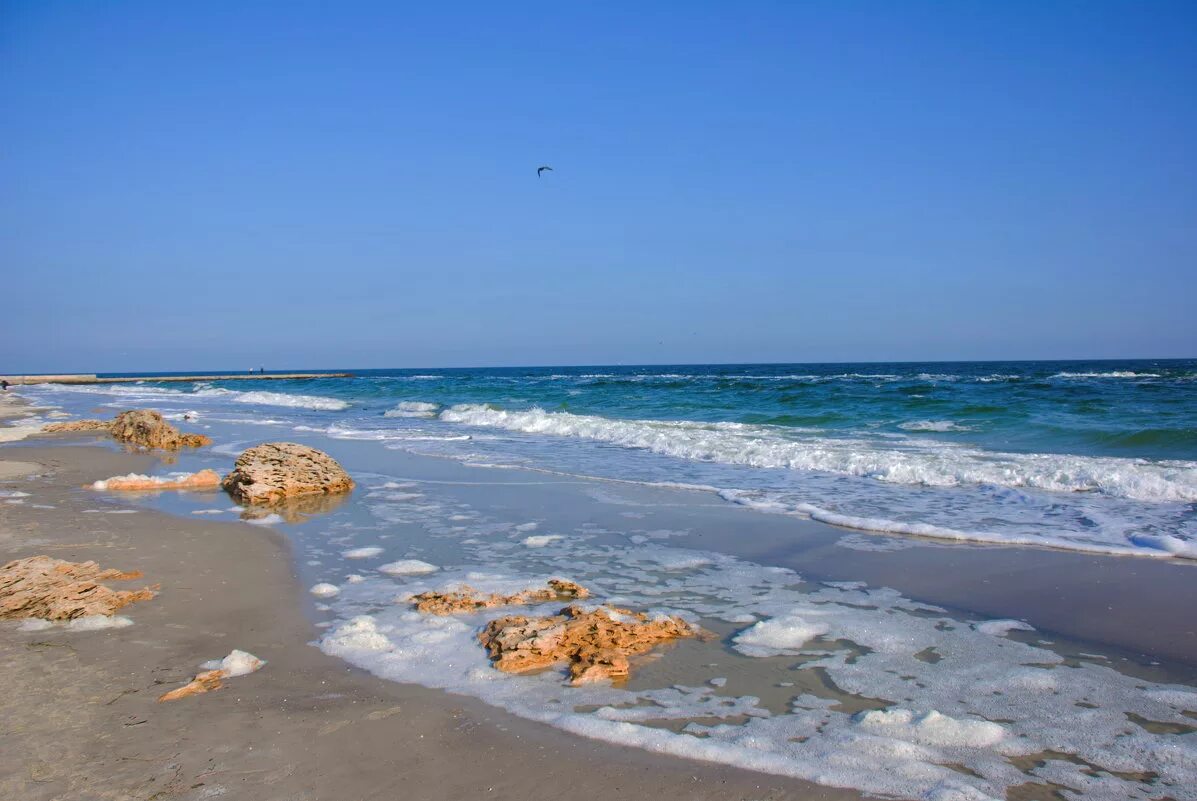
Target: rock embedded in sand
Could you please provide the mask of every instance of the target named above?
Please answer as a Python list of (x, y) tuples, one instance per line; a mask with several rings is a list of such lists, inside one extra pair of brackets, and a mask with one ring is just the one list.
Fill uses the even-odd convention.
[(242, 650), (235, 650), (222, 660), (207, 663), (202, 667), (211, 668), (198, 674), (187, 684), (165, 693), (158, 698), (158, 702), (169, 702), (223, 688), (223, 680), (255, 672), (267, 663), (263, 660)]
[(550, 579), (546, 589), (529, 589), (509, 595), (479, 593), (467, 584), (454, 591), (430, 591), (413, 596), (410, 600), (418, 611), (429, 614), (445, 615), (474, 612), (486, 608), (514, 605), (523, 605), (546, 602), (585, 599), (590, 595), (587, 589), (573, 582), (559, 579)]
[(260, 444), (245, 451), (236, 460), (233, 471), (224, 477), (222, 487), (240, 501), (250, 504), (275, 504), (295, 496), (344, 493), (353, 489), (354, 482), (337, 461), (326, 453), (302, 444), (280, 442)]
[(202, 672), (196, 675), (192, 681), (185, 685), (165, 693), (158, 698), (158, 702), (169, 702), (219, 689), (223, 686), (223, 680), (226, 676), (223, 670), (217, 669)]
[(598, 680), (624, 678), (630, 673), (629, 656), (646, 652), (659, 643), (679, 638), (697, 636), (700, 630), (678, 617), (651, 618), (646, 614), (623, 609), (603, 607), (588, 611), (577, 605), (569, 605), (556, 616), (534, 618), (523, 616), (508, 616), (491, 621), (478, 636), (498, 670), (511, 673), (524, 673), (548, 668), (561, 662), (568, 662), (572, 684), (576, 685)]
[(41, 430), (46, 433), (73, 432), (109, 432), (112, 425), (111, 421), (95, 419), (83, 419), (79, 420), (45, 424)]
[(110, 425), (110, 433), (117, 440), (142, 447), (169, 450), (177, 450), (184, 447), (199, 447), (211, 444), (211, 439), (203, 435), (182, 433), (155, 411), (146, 409), (125, 411), (117, 416)]
[(140, 577), (140, 572), (127, 573), (117, 570), (103, 570), (94, 561), (74, 563), (45, 556), (36, 556), (10, 562), (0, 568), (0, 619), (37, 618), (60, 621), (67, 621), (94, 615), (111, 616), (119, 609), (133, 602), (152, 599), (156, 593), (148, 587), (135, 591), (113, 590), (98, 582), (105, 580), (129, 580)]
[(221, 481), (219, 474), (209, 468), (198, 472), (174, 478), (165, 478), (132, 473), (124, 476), (118, 476), (94, 482), (90, 488), (100, 491), (147, 491), (170, 490), (213, 490), (219, 488)]

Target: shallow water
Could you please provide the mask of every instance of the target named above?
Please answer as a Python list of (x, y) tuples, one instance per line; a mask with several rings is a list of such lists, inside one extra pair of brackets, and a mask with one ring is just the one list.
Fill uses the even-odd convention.
[[(293, 439), (326, 449), (343, 462), (360, 483), (352, 496), (322, 515), (293, 523), (266, 518), (293, 538), (301, 578), (313, 589), (312, 610), (323, 632), (319, 647), (383, 677), (472, 695), (519, 715), (587, 736), (902, 798), (976, 799), (1020, 793), (1022, 784), (1068, 789), (1083, 798), (1197, 798), (1197, 696), (1189, 666), (1039, 628), (1060, 611), (1017, 603), (1027, 584), (1064, 581), (1065, 575), (1007, 576), (1005, 588), (975, 588), (986, 614), (950, 592), (932, 598), (951, 581), (884, 570), (886, 561), (943, 565), (941, 555), (990, 551), (978, 546), (851, 533), (756, 513), (716, 493), (663, 487), (571, 476), (570, 445), (643, 470), (677, 458), (586, 439), (478, 429), (471, 440), (453, 439), (468, 427), (442, 418), (392, 417), (309, 398), (287, 401), (321, 408), (283, 407), (278, 396), (190, 393), (141, 386), (104, 392), (50, 389), (37, 393), (77, 413), (149, 403), (175, 416), (196, 412), (183, 426), (213, 435), (215, 447), (187, 453), (161, 471), (225, 468), (244, 446), (265, 439)], [(516, 678), (494, 671), (474, 638), (485, 617), (435, 618), (413, 613), (403, 599), (414, 592), (466, 583), (479, 589), (509, 592), (540, 584), (556, 575), (591, 587), (597, 602), (683, 615), (719, 636), (711, 642), (680, 642), (641, 661), (631, 681), (621, 686), (568, 687), (560, 671)], [(235, 520), (242, 513), (222, 492), (138, 496), (131, 500), (216, 520)], [(773, 547), (792, 526), (794, 544), (818, 541), (822, 556), (796, 560), (791, 549)], [(1072, 618), (1111, 616), (1094, 598), (1076, 595)], [(1192, 566), (1146, 563), (1152, 576), (1188, 573)], [(1184, 618), (1181, 610), (1157, 599), (1153, 614)], [(970, 496), (970, 487), (920, 488), (903, 489)], [(1060, 558), (1138, 564), (1143, 561), (1061, 554)], [(749, 468), (695, 461), (694, 470)], [(445, 460), (414, 457), (430, 443)], [(1001, 619), (1015, 608), (1026, 621)], [(518, 461), (531, 470), (496, 467)], [(1132, 625), (1150, 626), (1142, 612)]]
[(379, 441), (383, 446), (495, 465), (519, 465), (579, 475), (702, 486), (729, 502), (863, 530), (1168, 558), (1197, 556), (1197, 362), (1191, 361), (1100, 362), (535, 368), (419, 371), (363, 371), (355, 378), (261, 384), (163, 384), (29, 388), (28, 393), (74, 410), (150, 403), (177, 413), (193, 411), (216, 422), (250, 423), (313, 431), (335, 438)]
[[(473, 695), (517, 714), (583, 735), (899, 797), (981, 798), (1027, 782), (1074, 788), (1087, 798), (1182, 797), (1197, 775), (1197, 753), (1191, 746), (1197, 696), (1182, 669), (1128, 661), (1116, 651), (1095, 643), (1074, 644), (1016, 621), (1000, 623), (871, 584), (811, 578), (789, 568), (735, 556), (736, 518), (755, 518), (752, 512), (718, 503), (709, 494), (569, 479), (523, 471), (470, 468), (451, 461), (390, 455), (372, 443), (332, 442), (329, 449), (359, 477), (359, 488), (343, 504), (303, 522), (273, 524), (292, 537), (300, 575), (307, 586), (327, 588), (310, 603), (323, 634), (321, 647), (385, 678)], [(401, 599), (414, 592), (468, 583), (482, 590), (511, 591), (541, 584), (550, 576), (570, 577), (593, 589), (596, 601), (685, 615), (719, 636), (712, 642), (681, 642), (640, 661), (632, 680), (623, 686), (567, 687), (559, 670), (520, 678), (490, 669), (474, 635), (485, 617), (431, 618), (413, 613)], [(220, 492), (96, 497), (96, 508), (131, 501), (213, 520), (236, 520), (241, 512)], [(230, 456), (202, 451), (183, 455), (169, 470), (228, 465)], [(385, 567), (408, 559), (437, 567), (432, 574), (392, 574)], [(1091, 770), (1157, 775), (1156, 783), (1113, 777), (1094, 785)], [(1085, 764), (1068, 761), (1031, 759), (1042, 751), (1073, 755)], [(211, 427), (218, 444), (247, 432)], [(932, 555), (959, 547), (914, 545)], [(555, 612), (550, 603), (527, 611)], [(1181, 566), (1148, 565), (1187, 573)], [(385, 463), (402, 470), (375, 472)]]

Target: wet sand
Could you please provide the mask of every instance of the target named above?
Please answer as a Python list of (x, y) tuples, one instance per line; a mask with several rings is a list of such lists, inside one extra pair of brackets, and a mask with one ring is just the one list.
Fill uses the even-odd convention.
[[(154, 501), (99, 497), (78, 487), (99, 477), (164, 469), (153, 457), (122, 453), (110, 442), (90, 435), (54, 435), (5, 446), (0, 455), (52, 475), (0, 480), (0, 488), (31, 492), (26, 504), (0, 505), (0, 559), (45, 554), (146, 573), (146, 580), (163, 585), (160, 598), (130, 608), (131, 628), (98, 632), (18, 632), (12, 624), (0, 624), (0, 659), (11, 690), (1, 702), (10, 746), (0, 753), (0, 797), (51, 798), (245, 797), (250, 798), (534, 798), (662, 795), (672, 798), (856, 798), (856, 794), (778, 777), (607, 745), (514, 717), (471, 698), (380, 680), (321, 653), (309, 643), (319, 635), (305, 589), (315, 577), (292, 553), (293, 536), (266, 527), (189, 518), (171, 494)], [(548, 521), (544, 530), (673, 528), (670, 544), (727, 553), (757, 562), (794, 568), (808, 579), (866, 581), (969, 617), (1024, 618), (1063, 650), (1096, 651), (1125, 660), (1119, 668), (1157, 681), (1197, 681), (1197, 651), (1189, 609), (1197, 607), (1197, 565), (1176, 561), (1093, 556), (1031, 548), (945, 545), (851, 532), (809, 521), (758, 513), (700, 493), (610, 482), (564, 479), (522, 470), (489, 470), (340, 440), (327, 443), (335, 456), (356, 465), (383, 458), (389, 472), (444, 483), (460, 501)], [(262, 672), (231, 680), (223, 691), (166, 705), (156, 704), (156, 695), (186, 681), (204, 660), (222, 657), (237, 647), (269, 660)], [(694, 684), (700, 664), (727, 660), (724, 644), (682, 643), (633, 677), (633, 685)], [(231, 457), (205, 449), (184, 455), (168, 469), (227, 468)], [(760, 693), (774, 668), (762, 661), (743, 676), (729, 674), (731, 690)], [(898, 550), (857, 550), (840, 545), (845, 536)], [(780, 691), (762, 702), (783, 711), (791, 693)], [(226, 497), (215, 493), (200, 505), (228, 506)], [(122, 507), (137, 509), (135, 514), (88, 513)], [(354, 498), (338, 514), (353, 514)]]
[[(262, 526), (189, 520), (141, 508), (136, 514), (85, 513), (84, 509), (113, 509), (78, 487), (98, 477), (151, 469), (154, 460), (148, 456), (117, 453), (106, 447), (31, 446), (0, 449), (0, 460), (38, 464), (40, 476), (5, 478), (0, 487), (31, 493), (24, 504), (0, 504), (0, 559), (40, 554), (145, 572), (145, 581), (162, 585), (158, 598), (126, 609), (135, 624), (129, 628), (90, 632), (20, 632), (14, 623), (0, 624), (0, 671), (6, 678), (0, 704), (4, 746), (0, 751), (0, 798), (36, 799), (375, 799), (664, 797), (702, 799), (805, 799), (858, 798), (856, 794), (771, 776), (597, 743), (524, 721), (470, 699), (377, 679), (309, 646), (317, 631), (303, 613), (305, 599), (285, 536)], [(260, 672), (230, 680), (221, 691), (168, 704), (156, 703), (157, 695), (188, 680), (205, 660), (222, 657), (237, 647), (269, 661)]]

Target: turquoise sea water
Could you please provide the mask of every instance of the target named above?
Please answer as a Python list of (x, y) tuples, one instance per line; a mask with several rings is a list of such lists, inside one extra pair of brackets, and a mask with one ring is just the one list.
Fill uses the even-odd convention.
[[(1128, 798), (1197, 800), (1191, 672), (1118, 645), (1120, 629), (1154, 625), (1151, 612), (1131, 621), (1109, 593), (1064, 595), (1050, 567), (1068, 564), (1099, 583), (1116, 556), (1048, 559), (1037, 549), (1008, 578), (985, 567), (994, 553), (924, 546), (903, 560), (909, 535), (1173, 560), (1171, 565), (1119, 564), (1145, 585), (1167, 572), (1183, 582), (1197, 555), (1197, 461), (1193, 441), (1197, 361), (1124, 363), (604, 367), (489, 370), (376, 371), (305, 381), (39, 386), (19, 390), (45, 405), (42, 418), (106, 416), (132, 406), (157, 408), (183, 428), (212, 435), (213, 444), (152, 468), (158, 474), (228, 466), (246, 447), (263, 441), (294, 440), (328, 449), (358, 481), (350, 496), (305, 520), (235, 506), (220, 492), (109, 495), (93, 486), (91, 513), (136, 511), (139, 504), (218, 522), (244, 518), (283, 530), (293, 547), (296, 573), (309, 588), (318, 648), (382, 678), (449, 690), (577, 735), (897, 798), (990, 801), (1016, 792), (1105, 801)], [(413, 593), (454, 588), (507, 594), (542, 585), (550, 577), (567, 577), (591, 589), (590, 602), (682, 616), (719, 636), (685, 643), (639, 663), (628, 683), (570, 686), (561, 669), (516, 676), (494, 670), (476, 635), (497, 609), (456, 616), (420, 615), (407, 602)], [(922, 555), (931, 578), (966, 592), (991, 581), (1007, 601), (983, 614), (940, 606), (916, 591), (858, 580), (855, 570), (870, 564), (872, 579), (901, 584)], [(1075, 639), (1040, 617), (1047, 598), (1084, 622), (1107, 617), (1115, 642)], [(1143, 592), (1160, 617), (1188, 608), (1172, 584)], [(803, 570), (802, 549), (844, 566), (833, 578)], [(836, 532), (792, 523), (802, 516), (868, 533)], [(525, 607), (529, 615), (555, 614), (559, 602)]]
[(32, 393), (81, 413), (103, 397), (105, 406), (155, 405), (169, 412), (194, 411), (200, 418), (292, 428), (492, 465), (516, 465), (623, 480), (692, 485), (765, 512), (804, 516), (863, 530), (1158, 556), (1197, 556), (1197, 360), (1106, 362), (1024, 362), (531, 368), (355, 371), (355, 377), (251, 383), (118, 385), (102, 387), (38, 387)]

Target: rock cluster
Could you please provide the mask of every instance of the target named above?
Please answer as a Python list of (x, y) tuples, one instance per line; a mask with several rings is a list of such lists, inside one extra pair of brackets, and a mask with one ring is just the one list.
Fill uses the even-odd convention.
[(211, 444), (211, 439), (203, 435), (182, 433), (154, 410), (143, 409), (123, 412), (111, 421), (88, 419), (45, 424), (41, 430), (46, 433), (79, 432), (108, 432), (116, 439), (141, 447), (174, 450), (184, 447), (199, 447)]
[(231, 472), (222, 481), (222, 487), (242, 503), (269, 505), (279, 503), (295, 496), (340, 494), (353, 489), (354, 482), (337, 461), (324, 452), (301, 444), (280, 442), (262, 444), (248, 449), (238, 457)]
[(111, 422), (109, 430), (112, 436), (118, 440), (141, 447), (169, 450), (177, 450), (183, 447), (199, 447), (211, 444), (211, 439), (203, 435), (182, 433), (175, 427), (164, 420), (161, 414), (152, 410), (142, 409), (126, 411), (120, 414)]
[(210, 468), (197, 472), (172, 479), (136, 474), (114, 477), (95, 482), (91, 485), (93, 489), (103, 491), (147, 491), (170, 490), (215, 490), (220, 486), (221, 476)]
[(511, 673), (522, 673), (540, 670), (562, 662), (568, 663), (572, 684), (627, 677), (629, 671), (629, 656), (646, 652), (659, 643), (679, 638), (697, 636), (700, 631), (679, 617), (662, 617), (651, 620), (647, 614), (603, 606), (588, 612), (578, 605), (569, 605), (553, 616), (533, 618), (522, 616), (508, 616), (491, 621), (478, 636), (498, 670)]
[(412, 596), (411, 601), (417, 610), (427, 614), (445, 615), (474, 612), (482, 609), (503, 606), (584, 599), (589, 596), (589, 591), (577, 583), (559, 579), (552, 579), (547, 582), (547, 588), (534, 590), (528, 589), (512, 595), (488, 594), (479, 593), (469, 586), (463, 586), (457, 591), (431, 591)]
[(82, 419), (73, 421), (50, 423), (43, 426), (42, 431), (47, 433), (68, 432), (88, 432), (92, 431), (103, 432), (109, 432), (112, 422), (96, 419)]
[(156, 593), (149, 587), (134, 591), (113, 590), (98, 582), (105, 580), (129, 580), (141, 577), (139, 572), (126, 573), (115, 569), (103, 570), (93, 561), (74, 563), (45, 556), (35, 556), (6, 563), (0, 570), (0, 619), (35, 618), (62, 621), (96, 615), (112, 616), (119, 609), (134, 602), (152, 599)]

